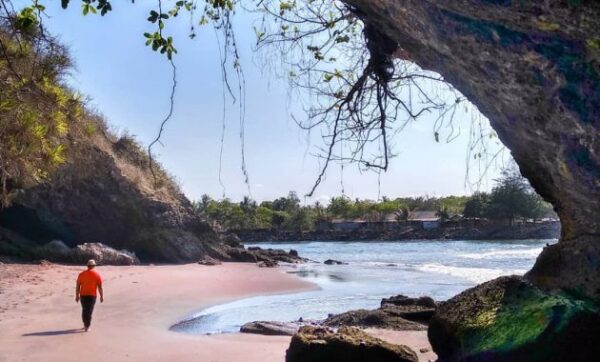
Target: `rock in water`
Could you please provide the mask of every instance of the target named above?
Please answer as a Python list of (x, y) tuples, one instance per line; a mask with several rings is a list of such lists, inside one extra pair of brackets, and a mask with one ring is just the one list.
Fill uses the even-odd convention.
[(300, 329), (298, 333), (293, 336), (291, 343), (286, 353), (286, 362), (418, 362), (417, 354), (405, 345), (394, 345), (369, 335), (359, 329), (350, 327), (344, 327), (335, 332), (329, 328), (306, 326)]
[(335, 315), (331, 315), (323, 321), (323, 325), (331, 327), (352, 326), (367, 328), (379, 328), (397, 330), (425, 330), (429, 321), (436, 311), (437, 305), (435, 301), (429, 297), (411, 298), (401, 295), (382, 299), (380, 308), (373, 310), (368, 310), (362, 309), (349, 311)]
[(240, 328), (240, 332), (245, 333), (265, 335), (282, 335), (293, 336), (299, 329), (301, 325), (299, 322), (279, 322), (259, 321), (254, 322), (250, 322), (245, 324)]
[(389, 298), (383, 298), (381, 302), (382, 307), (386, 305), (407, 306), (418, 306), (428, 308), (436, 308), (437, 306), (436, 302), (430, 297), (425, 296), (417, 298), (412, 298), (402, 295), (396, 295), (398, 296), (393, 296)]
[(344, 262), (331, 259), (327, 259), (329, 260), (324, 261), (324, 264), (329, 265), (346, 265), (348, 264)]
[(428, 334), (433, 349), (442, 361), (503, 361), (520, 362), (541, 361), (548, 362), (597, 360), (600, 355), (600, 317), (598, 305), (589, 300), (577, 299), (563, 292), (552, 293), (543, 291), (518, 276), (499, 278), (472, 288), (441, 304), (437, 312), (430, 322)]
[(100, 243), (87, 243), (76, 246), (72, 251), (73, 262), (81, 264), (85, 264), (89, 259), (95, 259), (98, 264), (105, 265), (134, 265), (140, 263), (139, 259), (134, 254), (124, 250), (119, 251)]
[[(374, 310), (368, 310), (362, 309), (350, 311), (335, 315), (330, 316), (323, 321), (323, 325), (331, 327), (351, 326), (367, 328), (377, 328), (399, 330), (427, 330), (426, 322), (422, 322), (423, 319), (430, 319), (425, 316), (419, 316), (418, 321), (412, 321), (405, 317), (405, 311), (395, 306), (387, 306)], [(417, 312), (409, 313), (407, 313), (410, 316)], [(427, 313), (433, 315), (433, 310)]]

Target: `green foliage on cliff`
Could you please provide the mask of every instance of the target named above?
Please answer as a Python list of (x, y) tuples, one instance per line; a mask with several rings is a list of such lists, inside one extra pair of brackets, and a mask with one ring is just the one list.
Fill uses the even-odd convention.
[(69, 135), (81, 126), (78, 121), (82, 114), (82, 107), (77, 95), (62, 84), (62, 78), (71, 64), (64, 48), (45, 35), (37, 28), (24, 31), (2, 22), (0, 26), (0, 46), (3, 56), (0, 64), (0, 207), (8, 205), (19, 190), (36, 184), (45, 180), (55, 168), (66, 162), (67, 147), (65, 141)]
[(34, 7), (25, 9), (14, 17), (0, 22), (0, 209), (9, 206), (22, 191), (49, 181), (59, 167), (65, 164), (73, 164), (73, 172), (87, 173), (91, 170), (79, 169), (80, 160), (94, 156), (83, 151), (82, 145), (91, 145), (113, 155), (119, 165), (130, 164), (128, 176), (148, 190), (166, 188), (170, 192), (180, 194), (179, 188), (170, 175), (156, 162), (149, 159), (148, 155), (132, 136), (126, 135), (119, 137), (109, 132), (103, 118), (88, 110), (78, 94), (66, 85), (65, 79), (72, 65), (66, 49), (46, 32), (38, 21), (37, 11), (44, 11)]

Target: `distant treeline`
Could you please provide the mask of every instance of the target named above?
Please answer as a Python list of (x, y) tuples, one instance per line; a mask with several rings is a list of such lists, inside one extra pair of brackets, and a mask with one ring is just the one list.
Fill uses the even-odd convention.
[(204, 194), (201, 200), (193, 203), (199, 215), (228, 230), (275, 229), (293, 231), (314, 231), (317, 221), (340, 219), (360, 219), (370, 221), (388, 220), (392, 217), (399, 221), (407, 220), (412, 211), (436, 211), (441, 220), (457, 216), (469, 218), (482, 218), (512, 223), (516, 220), (556, 217), (550, 205), (542, 200), (532, 189), (526, 180), (515, 170), (509, 170), (504, 172), (490, 193), (479, 192), (469, 196), (423, 197), (401, 197), (393, 199), (384, 196), (380, 201), (353, 199), (343, 196), (332, 198), (326, 206), (318, 201), (311, 205), (302, 205), (297, 193), (292, 191), (285, 197), (281, 197), (274, 200), (258, 203), (246, 197), (240, 202), (233, 202), (227, 199), (215, 200)]

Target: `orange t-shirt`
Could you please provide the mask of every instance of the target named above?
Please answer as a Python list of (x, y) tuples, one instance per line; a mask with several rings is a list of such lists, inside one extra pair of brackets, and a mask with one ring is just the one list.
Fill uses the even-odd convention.
[(97, 296), (97, 287), (102, 284), (102, 279), (99, 273), (93, 269), (91, 270), (86, 270), (80, 273), (76, 282), (81, 285), (80, 294), (82, 296)]

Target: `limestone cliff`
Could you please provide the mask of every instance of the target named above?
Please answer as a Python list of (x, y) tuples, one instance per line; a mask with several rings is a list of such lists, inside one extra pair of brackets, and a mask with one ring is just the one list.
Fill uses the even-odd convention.
[[(12, 206), (0, 213), (0, 227), (11, 230), (38, 244), (58, 238), (70, 246), (87, 242), (101, 242), (115, 248), (133, 251), (143, 261), (159, 261), (180, 262), (195, 261), (208, 254), (216, 254), (221, 245), (218, 235), (194, 213), (191, 203), (158, 165), (154, 167), (155, 178), (148, 166), (148, 158), (142, 149), (129, 137), (118, 138), (105, 131), (101, 123), (95, 120), (96, 130), (90, 134), (73, 136), (67, 141), (68, 159), (52, 176), (48, 182), (26, 190), (16, 198)], [(5, 237), (5, 250), (9, 239), (13, 240), (13, 247), (19, 249), (13, 238)], [(27, 256), (29, 246), (25, 246), (20, 254)]]
[(562, 224), (561, 242), (545, 249), (528, 277), (539, 285), (552, 289), (568, 289), (600, 301), (600, 218), (600, 128), (600, 2), (586, 0), (564, 1), (405, 0), (345, 0), (364, 21), (372, 24), (398, 43), (402, 51), (397, 53), (427, 69), (439, 72), (486, 115), (502, 141), (511, 151), (521, 170), (539, 194), (554, 205)]

